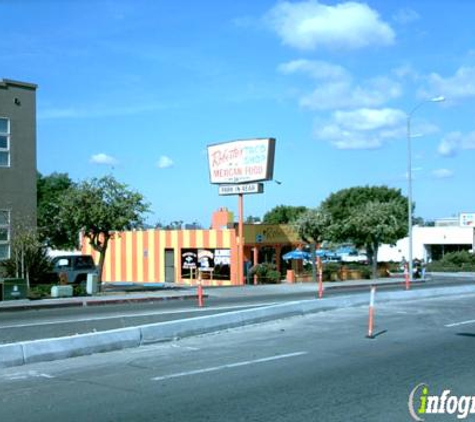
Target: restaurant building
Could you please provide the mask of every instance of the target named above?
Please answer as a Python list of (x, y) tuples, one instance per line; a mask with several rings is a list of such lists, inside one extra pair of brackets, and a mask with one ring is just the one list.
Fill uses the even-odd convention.
[[(234, 221), (233, 213), (224, 208), (213, 213), (211, 228), (201, 230), (166, 230), (160, 229), (138, 230), (115, 233), (109, 244), (103, 271), (103, 282), (138, 282), (149, 283), (166, 282), (181, 285), (194, 285), (201, 281), (204, 286), (236, 286), (254, 282), (248, 275), (249, 268), (258, 263), (267, 262), (275, 263), (279, 271), (283, 271), (285, 263), (281, 259), (283, 254), (303, 244), (290, 225), (244, 224), (244, 275), (240, 281), (238, 275), (238, 249), (237, 225)], [(97, 263), (99, 256), (85, 240), (82, 246), (82, 252), (93, 256)]]

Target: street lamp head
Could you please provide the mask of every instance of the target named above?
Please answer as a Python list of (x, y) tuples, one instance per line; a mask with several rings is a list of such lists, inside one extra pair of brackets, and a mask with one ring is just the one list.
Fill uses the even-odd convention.
[(445, 101), (445, 97), (443, 96), (437, 96), (439, 97), (435, 97), (430, 100), (432, 102), (441, 102)]

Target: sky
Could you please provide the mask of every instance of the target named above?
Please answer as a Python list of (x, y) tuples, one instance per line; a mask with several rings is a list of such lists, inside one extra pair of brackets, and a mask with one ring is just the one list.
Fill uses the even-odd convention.
[[(110, 174), (143, 194), (151, 206), (148, 223), (197, 222), (208, 228), (214, 210), (224, 206), (237, 213), (237, 197), (218, 196), (218, 186), (210, 184), (206, 150), (208, 145), (238, 139), (275, 137), (276, 143), (274, 178), (280, 183), (266, 182), (264, 194), (245, 195), (243, 215), (259, 217), (277, 205), (316, 207), (333, 192), (354, 186), (385, 185), (408, 192), (408, 114), (411, 125), (410, 132), (415, 215), (428, 220), (475, 211), (473, 192), (475, 147), (475, 1), (465, 0), (294, 1), (256, 0), (225, 1), (209, 0), (0, 0), (1, 33), (0, 78), (37, 83), (37, 169), (44, 175), (63, 171), (76, 181)], [(443, 95), (444, 102), (429, 101)]]

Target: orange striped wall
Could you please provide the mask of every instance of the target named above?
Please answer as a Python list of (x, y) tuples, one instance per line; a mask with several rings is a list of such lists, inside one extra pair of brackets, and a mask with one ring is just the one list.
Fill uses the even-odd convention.
[[(173, 249), (175, 256), (175, 279), (177, 284), (195, 284), (197, 280), (181, 279), (181, 248), (196, 248), (231, 249), (231, 280), (203, 280), (204, 285), (239, 285), (237, 277), (237, 255), (236, 232), (232, 229), (225, 230), (161, 230), (131, 231), (118, 233), (110, 240), (103, 271), (103, 282), (119, 281), (138, 282), (165, 282), (165, 249)], [(83, 253), (92, 255), (96, 263), (99, 261), (99, 254), (91, 248), (86, 238), (81, 249)]]

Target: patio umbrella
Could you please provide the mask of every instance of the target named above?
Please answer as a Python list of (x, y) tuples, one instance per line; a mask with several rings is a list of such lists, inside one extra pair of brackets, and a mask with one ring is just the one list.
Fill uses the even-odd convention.
[(311, 254), (307, 252), (299, 250), (294, 250), (284, 254), (282, 258), (285, 260), (310, 260), (311, 258)]

